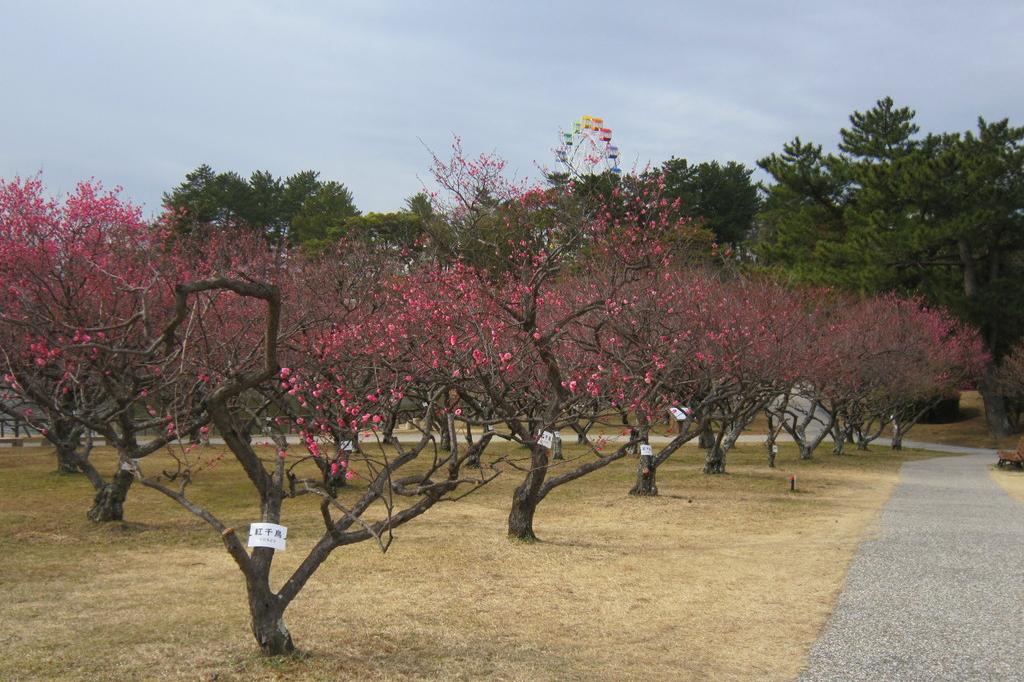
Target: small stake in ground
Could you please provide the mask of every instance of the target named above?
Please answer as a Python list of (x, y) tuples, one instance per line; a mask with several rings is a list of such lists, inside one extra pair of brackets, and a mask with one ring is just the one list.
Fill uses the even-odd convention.
[(791, 492), (795, 492), (795, 475), (790, 475), (788, 481), (789, 479), (789, 488)]

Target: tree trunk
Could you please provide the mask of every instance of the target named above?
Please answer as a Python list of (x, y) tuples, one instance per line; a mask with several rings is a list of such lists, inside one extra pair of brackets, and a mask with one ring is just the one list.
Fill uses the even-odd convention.
[(531, 456), (531, 468), (513, 494), (512, 504), (508, 520), (508, 537), (525, 541), (538, 541), (533, 529), (534, 512), (542, 499), (541, 489), (547, 472), (548, 458), (545, 449), (538, 445), (533, 445)]
[(81, 473), (78, 463), (78, 458), (75, 446), (71, 447), (55, 445), (57, 461), (57, 473), (62, 474), (77, 474)]
[(801, 443), (799, 447), (799, 458), (802, 460), (811, 460), (813, 451), (809, 444), (805, 443)]
[(725, 473), (725, 451), (718, 443), (714, 443), (708, 450), (703, 469), (703, 473), (708, 474), (718, 474)]
[(539, 501), (528, 495), (521, 495), (518, 489), (513, 497), (513, 501), (508, 520), (508, 537), (529, 542), (538, 541), (533, 529), (533, 521), (536, 508)]
[(452, 441), (450, 432), (443, 423), (440, 426), (440, 448), (441, 450), (450, 452), (452, 448)]
[(990, 435), (996, 438), (1008, 436), (1014, 433), (1014, 427), (1010, 420), (1006, 404), (1006, 397), (1001, 395), (997, 388), (994, 374), (996, 369), (990, 365), (986, 370), (983, 378), (979, 385), (979, 392), (983, 398), (986, 421)]
[(87, 515), (90, 521), (99, 522), (121, 521), (123, 517), (123, 505), (130, 487), (135, 479), (131, 471), (119, 468), (115, 474), (112, 481), (99, 489), (94, 499), (94, 503)]
[(657, 496), (658, 492), (656, 481), (656, 467), (653, 456), (641, 456), (637, 469), (637, 477), (634, 485), (629, 494), (635, 496)]
[(832, 434), (833, 444), (832, 455), (842, 455), (843, 453), (846, 440), (846, 432), (841, 425), (839, 418), (836, 418), (832, 427)]
[(577, 436), (577, 444), (586, 444), (587, 440), (587, 435), (594, 422), (591, 422), (585, 426), (576, 423), (570, 424), (570, 426)]
[(78, 451), (82, 444), (82, 437), (83, 429), (64, 418), (56, 411), (47, 411), (51, 425), (51, 432), (47, 434), (47, 438), (56, 450), (57, 464), (57, 473), (62, 474), (75, 474), (83, 472), (79, 465), (81, 455)]
[(703, 470), (704, 474), (725, 474), (726, 454), (735, 444), (745, 425), (749, 423), (750, 418), (745, 418), (734, 422), (727, 428), (723, 425), (723, 430), (714, 441), (706, 456)]
[(698, 442), (698, 446), (703, 449), (711, 449), (715, 444), (716, 440), (714, 432), (711, 430), (710, 425), (701, 430)]
[(249, 603), (251, 618), (251, 628), (258, 645), (264, 654), (270, 656), (281, 656), (293, 653), (295, 649), (291, 636), (283, 620), (284, 609), (281, 605), (278, 597), (262, 589), (249, 589)]

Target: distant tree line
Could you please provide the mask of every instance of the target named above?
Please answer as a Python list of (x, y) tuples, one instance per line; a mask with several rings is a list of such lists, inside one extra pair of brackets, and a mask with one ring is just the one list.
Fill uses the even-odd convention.
[[(459, 226), (437, 216), (429, 198), (423, 191), (408, 198), (400, 211), (363, 213), (357, 208), (351, 191), (341, 182), (321, 180), (318, 171), (306, 170), (281, 179), (268, 171), (256, 171), (247, 179), (234, 171), (218, 172), (205, 164), (186, 174), (184, 181), (163, 196), (175, 229), (184, 235), (203, 230), (256, 232), (271, 242), (319, 250), (343, 238), (402, 252), (443, 258), (445, 253), (463, 260), (490, 259), (489, 253), (474, 253), (473, 242), (488, 250), (501, 240), (507, 226), (500, 215), (504, 197), (489, 195), (485, 182), (481, 196), (472, 198), (473, 210), (464, 217), (470, 222)], [(752, 178), (753, 170), (741, 163), (712, 161), (693, 164), (682, 158), (673, 158), (643, 174), (644, 178), (664, 177), (664, 199), (679, 202), (679, 215), (708, 230), (717, 243), (738, 246), (750, 238), (761, 203), (760, 187)], [(636, 176), (619, 177), (610, 173), (575, 179), (573, 192), (582, 199), (609, 198), (614, 192), (629, 195), (626, 185), (638, 183)], [(567, 184), (566, 176), (550, 175), (551, 185)]]
[[(676, 156), (639, 175), (548, 176), (548, 184), (578, 198), (579, 211), (598, 205), (611, 217), (626, 220), (630, 201), (654, 181), (667, 205), (664, 214), (698, 227), (742, 268), (771, 271), (801, 283), (834, 287), (864, 296), (895, 292), (947, 308), (960, 319), (977, 326), (994, 361), (979, 383), (991, 433), (1002, 436), (1016, 431), (1020, 402), (1000, 378), (1000, 368), (1024, 336), (1024, 257), (1024, 128), (979, 119), (976, 131), (921, 134), (914, 111), (884, 97), (869, 110), (853, 112), (834, 153), (798, 137), (758, 162), (768, 181), (756, 182), (752, 169), (736, 161), (692, 163)], [(446, 267), (460, 262), (491, 270), (506, 268), (510, 254), (524, 247), (541, 248), (550, 238), (541, 210), (529, 221), (516, 220), (514, 213), (523, 209), (500, 192), (501, 166), (474, 168), (476, 196), (460, 198), (459, 210), (437, 205), (424, 192), (410, 197), (399, 211), (361, 214), (344, 183), (321, 180), (317, 171), (304, 171), (282, 179), (262, 170), (246, 179), (234, 172), (216, 172), (205, 164), (185, 176), (185, 181), (164, 196), (176, 230), (186, 235), (203, 229), (255, 231), (274, 244), (318, 252), (339, 241), (362, 244), (408, 263), (430, 261)], [(434, 167), (436, 177), (450, 176), (451, 169)]]

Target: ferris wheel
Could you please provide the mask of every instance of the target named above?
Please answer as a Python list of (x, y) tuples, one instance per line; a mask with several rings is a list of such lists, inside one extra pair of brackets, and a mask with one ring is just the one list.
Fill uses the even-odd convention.
[(620, 175), (619, 159), (620, 155), (618, 147), (612, 143), (612, 130), (604, 125), (603, 117), (583, 116), (572, 123), (569, 130), (561, 132), (559, 145), (555, 150), (556, 158), (567, 174), (579, 176), (611, 172)]

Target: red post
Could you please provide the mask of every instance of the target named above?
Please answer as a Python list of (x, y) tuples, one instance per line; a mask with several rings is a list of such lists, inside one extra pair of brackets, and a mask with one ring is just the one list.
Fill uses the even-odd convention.
[(789, 477), (790, 491), (795, 491), (795, 475), (790, 475)]

